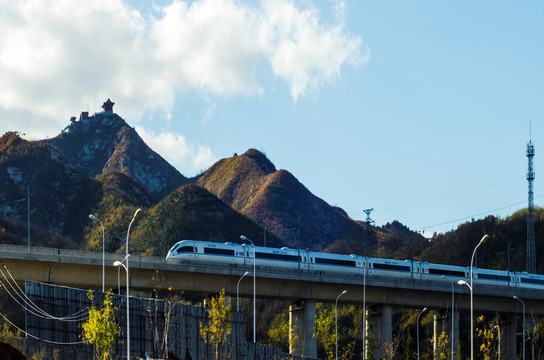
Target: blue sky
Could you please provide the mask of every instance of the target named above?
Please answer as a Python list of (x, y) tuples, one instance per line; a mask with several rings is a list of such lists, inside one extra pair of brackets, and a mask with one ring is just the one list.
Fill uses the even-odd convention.
[(527, 205), (526, 156), (530, 119), (535, 150), (535, 205), (539, 205), (544, 195), (542, 160), (544, 72), (544, 3), (537, 1), (449, 1), (273, 0), (251, 1), (217, 0), (178, 1), (134, 1), (108, 0), (88, 2), (66, 1), (0, 1), (0, 126), (0, 131), (21, 130), (29, 140), (56, 136), (72, 116), (87, 109), (95, 113), (109, 96), (116, 104), (114, 110), (139, 132), (146, 142), (187, 176), (196, 175), (217, 160), (254, 148), (263, 151), (278, 169), (283, 168), (294, 174), (311, 192), (333, 205), (341, 206), (353, 219), (364, 219), (363, 209), (374, 208), (372, 216), (378, 226), (397, 219), (413, 230), (424, 230), (426, 235), (455, 228), (460, 223), (489, 214), (504, 217)]

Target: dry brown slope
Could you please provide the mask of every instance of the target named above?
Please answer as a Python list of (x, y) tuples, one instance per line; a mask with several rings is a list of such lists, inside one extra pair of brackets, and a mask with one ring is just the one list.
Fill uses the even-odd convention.
[[(220, 160), (197, 179), (197, 184), (207, 189), (238, 211), (264, 226), (290, 246), (299, 246), (303, 248), (320, 249), (339, 239), (354, 240), (359, 239), (362, 232), (362, 228), (342, 211), (331, 206), (321, 199), (314, 195), (287, 170), (276, 170), (275, 166), (261, 152), (251, 149), (242, 155)], [(297, 238), (297, 230), (300, 230), (300, 242)]]

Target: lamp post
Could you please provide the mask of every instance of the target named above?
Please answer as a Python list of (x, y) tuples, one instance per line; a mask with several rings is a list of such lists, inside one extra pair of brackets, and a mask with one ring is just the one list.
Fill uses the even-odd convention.
[(442, 278), (447, 280), (450, 282), (452, 290), (452, 306), (451, 319), (452, 325), (450, 343), (451, 341), (451, 359), (454, 360), (454, 313), (455, 309), (454, 302), (454, 286), (452, 281), (444, 275), (441, 275)]
[(88, 217), (99, 222), (102, 228), (103, 237), (102, 246), (102, 273), (102, 291), (104, 294), (105, 290), (105, 231), (104, 226), (101, 220), (96, 217), (92, 214), (91, 213)]
[(501, 339), (500, 328), (498, 324), (497, 324), (491, 329), (491, 333), (495, 328), (497, 328), (498, 336), (498, 344), (497, 359), (500, 360), (501, 346)]
[[(120, 289), (119, 281), (119, 271), (122, 266), (125, 270), (127, 274), (127, 283), (126, 285), (127, 289), (126, 293), (127, 311), (127, 359), (129, 360), (130, 355), (129, 334), (129, 328), (130, 324), (129, 319), (129, 301), (128, 292), (129, 288), (128, 281), (128, 268), (122, 262), (126, 260), (128, 266), (128, 257), (126, 257), (121, 261), (116, 261), (112, 264), (117, 267), (118, 267), (118, 289)], [(119, 296), (120, 294), (120, 290), (119, 291)]]
[(516, 296), (513, 296), (513, 299), (520, 301), (522, 303), (523, 315), (523, 320), (522, 324), (523, 328), (523, 343), (522, 352), (523, 354), (522, 359), (525, 360), (525, 329), (526, 325), (525, 320), (525, 305), (523, 300)]
[[(474, 249), (472, 254), (470, 268), (470, 297), (471, 311), (470, 315), (471, 319), (471, 360), (475, 359), (474, 358), (473, 334), (473, 263), (475, 254), (479, 246), (483, 244), (489, 237), (486, 233), (481, 239)], [(462, 286), (461, 281), (465, 282), (461, 279), (458, 283)]]
[(366, 257), (364, 261), (363, 278), (363, 360), (367, 359), (366, 358), (366, 274), (368, 270), (367, 265), (367, 261)]
[(335, 302), (335, 338), (336, 356), (336, 360), (338, 359), (338, 330), (337, 311), (337, 307), (338, 299), (347, 292), (347, 290), (343, 290), (343, 292), (338, 295)]
[(249, 271), (246, 271), (240, 278), (238, 281), (237, 286), (237, 310), (239, 313), (239, 288), (240, 282), (243, 278), (249, 274)]
[(253, 257), (253, 266), (254, 264), (253, 278), (254, 282), (253, 287), (253, 322), (254, 330), (253, 343), (256, 343), (256, 251), (254, 243), (250, 239), (243, 235), (241, 235), (241, 239), (249, 242), (252, 244), (254, 252)]
[[(118, 266), (118, 295), (120, 295), (120, 269)], [(114, 261), (114, 265), (117, 266), (119, 265), (115, 265), (115, 262)]]
[(471, 360), (473, 360), (473, 311), (472, 292), (472, 286), (469, 284), (464, 280), (459, 280), (458, 283), (460, 286), (465, 285), (469, 288), (471, 296), (471, 300), (470, 305), (471, 306), (470, 311), (470, 322), (471, 328), (470, 332), (471, 348)]
[(130, 222), (127, 232), (126, 247), (126, 256), (125, 258), (126, 262), (126, 266), (122, 264), (122, 263), (118, 261), (114, 262), (115, 267), (121, 265), (125, 268), (126, 272), (126, 296), (127, 318), (127, 360), (130, 360), (130, 317), (129, 294), (129, 263), (128, 259), (130, 255), (129, 250), (130, 230), (133, 223), (137, 216), (141, 211), (139, 207), (135, 212), (131, 221)]
[(419, 321), (420, 317), (427, 309), (427, 307), (425, 307), (418, 315), (416, 323), (417, 335), (417, 359), (419, 360), (420, 356), (419, 343)]

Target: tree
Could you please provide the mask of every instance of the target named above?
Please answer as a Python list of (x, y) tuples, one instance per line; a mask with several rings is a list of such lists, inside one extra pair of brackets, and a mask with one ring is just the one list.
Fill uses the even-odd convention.
[(322, 306), (316, 317), (316, 335), (318, 339), (322, 345), (324, 349), (325, 355), (327, 359), (334, 359), (335, 355), (335, 325), (334, 310), (329, 307), (331, 306)]
[[(179, 315), (175, 315), (174, 308), (181, 303), (181, 296), (182, 292), (175, 292), (171, 286), (164, 290), (162, 287), (166, 281), (164, 277), (157, 269), (155, 274), (152, 278), (155, 284), (153, 291), (154, 297), (153, 306), (148, 306), (147, 310), (153, 331), (152, 330), (153, 344), (153, 356), (156, 358), (167, 358), (169, 351), (169, 335), (171, 326)], [(163, 293), (167, 290), (165, 298), (160, 301), (159, 294)]]
[(303, 344), (300, 343), (301, 339), (299, 338), (296, 325), (290, 324), (289, 319), (289, 315), (288, 311), (283, 311), (275, 316), (272, 320), (269, 328), (267, 332), (271, 345), (272, 344), (275, 346), (281, 347), (285, 349), (292, 349), (297, 347), (303, 347)]
[[(82, 339), (91, 343), (94, 347), (94, 353), (97, 360), (107, 360), (113, 358), (113, 345), (116, 339), (120, 334), (120, 327), (116, 320), (118, 308), (113, 305), (111, 298), (111, 291), (108, 291), (105, 295), (101, 309), (95, 308), (94, 304), (89, 310), (89, 317), (87, 321), (82, 324), (83, 330)], [(95, 297), (90, 289), (88, 293), (88, 298), (93, 302)]]
[(230, 320), (232, 319), (232, 306), (230, 300), (225, 298), (225, 291), (223, 288), (219, 294), (211, 299), (210, 303), (209, 318), (208, 325), (204, 326), (202, 322), (200, 322), (200, 331), (205, 343), (210, 344), (215, 348), (215, 360), (224, 359), (223, 354), (223, 345), (227, 343), (228, 337), (231, 332)]
[(481, 341), (481, 344), (479, 348), (482, 355), (482, 360), (489, 360), (493, 359), (495, 355), (494, 344), (495, 338), (493, 330), (493, 323), (486, 323), (483, 315), (480, 315), (476, 320), (478, 327), (476, 328), (476, 332)]

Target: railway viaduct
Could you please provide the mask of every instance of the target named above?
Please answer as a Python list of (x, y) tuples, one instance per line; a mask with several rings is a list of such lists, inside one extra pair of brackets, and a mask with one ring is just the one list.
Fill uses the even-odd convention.
[[(454, 312), (454, 339), (459, 339), (459, 320), (458, 311), (470, 311), (470, 292), (467, 286), (456, 285), (457, 278), (430, 280), (415, 278), (378, 277), (373, 275), (359, 276), (329, 272), (310, 272), (306, 270), (282, 270), (266, 267), (259, 267), (257, 261), (256, 276), (256, 297), (290, 301), (290, 320), (303, 342), (290, 350), (297, 353), (316, 358), (317, 348), (316, 339), (313, 335), (316, 306), (317, 302), (334, 303), (343, 290), (347, 290), (338, 303), (362, 305), (364, 301), (376, 336), (381, 346), (374, 350), (376, 356), (387, 355), (392, 339), (391, 312), (393, 308), (427, 308), (436, 310), (440, 313), (435, 318), (435, 337), (444, 330), (448, 335), (451, 331), (452, 282), (455, 307)], [(61, 249), (0, 245), (0, 258), (15, 280), (20, 283), (30, 280), (67, 286), (98, 289), (102, 287), (102, 253)], [(215, 295), (223, 288), (228, 295), (236, 297), (238, 280), (247, 271), (253, 272), (253, 265), (204, 265), (197, 262), (166, 263), (164, 258), (143, 256), (130, 256), (129, 261), (130, 288), (149, 292), (158, 287), (179, 289), (188, 294)], [(513, 296), (523, 299), (527, 314), (534, 316), (544, 316), (544, 291), (506, 286), (487, 285), (475, 283), (473, 291), (473, 311), (499, 313), (505, 320), (506, 325), (501, 331), (503, 351), (507, 359), (516, 359), (516, 331), (518, 320), (522, 313), (522, 305)], [(123, 254), (106, 253), (105, 258), (105, 287), (114, 289), (126, 286), (125, 276), (119, 276), (120, 267), (113, 266), (113, 261), (120, 261), (124, 258)], [(253, 273), (240, 282), (239, 295), (250, 299), (253, 295), (253, 281), (249, 280)], [(446, 325), (442, 328), (443, 322), (442, 317), (446, 317)]]

